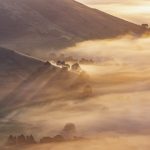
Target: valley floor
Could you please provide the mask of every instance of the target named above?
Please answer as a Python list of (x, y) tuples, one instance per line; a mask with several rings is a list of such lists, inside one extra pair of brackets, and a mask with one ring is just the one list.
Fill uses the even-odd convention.
[(150, 138), (149, 136), (139, 135), (141, 136), (131, 135), (116, 135), (112, 136), (107, 135), (107, 136), (100, 137), (96, 139), (86, 140), (77, 142), (59, 143), (47, 144), (39, 145), (28, 147), (23, 147), (5, 148), (1, 148), (1, 150), (78, 150), (76, 149), (81, 150), (148, 150), (150, 149), (150, 145), (149, 140), (150, 142)]

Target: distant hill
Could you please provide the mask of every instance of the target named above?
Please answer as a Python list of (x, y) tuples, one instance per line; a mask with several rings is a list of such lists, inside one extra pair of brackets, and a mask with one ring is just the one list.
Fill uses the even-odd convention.
[(74, 44), (81, 41), (92, 39), (97, 39), (110, 38), (115, 36), (124, 34), (129, 32), (136, 33), (141, 33), (141, 27), (137, 25), (113, 16), (98, 10), (90, 8), (84, 5), (73, 0), (0, 0), (0, 23), (1, 21), (0, 30), (0, 45), (6, 46), (9, 48), (18, 50), (22, 49), (25, 53), (33, 55), (38, 55), (38, 52), (44, 52), (44, 50), (60, 49)]

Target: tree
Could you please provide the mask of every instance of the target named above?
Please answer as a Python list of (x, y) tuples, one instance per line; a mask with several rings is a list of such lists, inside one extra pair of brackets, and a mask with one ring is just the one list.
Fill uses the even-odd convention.
[(81, 71), (81, 68), (79, 64), (80, 63), (76, 63), (72, 65), (71, 69), (74, 71)]
[(23, 134), (17, 137), (17, 144), (26, 144), (26, 139), (24, 135)]
[(147, 24), (143, 24), (141, 25), (143, 29), (147, 30), (149, 27), (149, 25)]
[(74, 138), (76, 135), (76, 128), (75, 124), (71, 123), (67, 123), (64, 127), (62, 131), (62, 134), (65, 139), (70, 140), (74, 139)]
[(58, 60), (56, 64), (59, 66), (61, 66), (65, 65), (65, 61), (62, 61)]
[(16, 143), (16, 137), (12, 136), (11, 134), (8, 138), (7, 143), (5, 144), (10, 145), (15, 145)]
[(68, 67), (66, 68), (70, 69), (70, 65), (69, 64), (65, 64), (64, 67)]
[(27, 136), (26, 139), (26, 143), (29, 144), (35, 144), (36, 143), (34, 138), (33, 135), (29, 135), (31, 136)]

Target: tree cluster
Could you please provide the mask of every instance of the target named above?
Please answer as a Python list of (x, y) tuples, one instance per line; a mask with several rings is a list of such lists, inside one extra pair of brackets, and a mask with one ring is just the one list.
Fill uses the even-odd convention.
[(7, 141), (7, 145), (20, 145), (31, 144), (35, 144), (36, 142), (33, 136), (32, 135), (28, 136), (24, 136), (23, 134), (19, 136), (15, 136), (11, 135), (9, 136)]
[(10, 146), (23, 145), (39, 144), (47, 143), (58, 142), (64, 142), (72, 140), (79, 140), (84, 138), (78, 137), (76, 135), (76, 128), (74, 124), (73, 123), (69, 123), (65, 125), (63, 129), (60, 133), (60, 134), (57, 135), (53, 137), (42, 137), (39, 142), (36, 142), (33, 136), (32, 135), (28, 136), (24, 136), (23, 134), (19, 136), (15, 136), (11, 135), (8, 137), (6, 145)]
[(150, 31), (149, 25), (147, 24), (142, 24), (141, 26), (144, 31)]
[(58, 55), (55, 53), (50, 53), (49, 57), (50, 61), (52, 61), (59, 62), (57, 61), (65, 62), (69, 62), (74, 63), (79, 62), (81, 64), (93, 64), (94, 62), (94, 60), (85, 58), (82, 58), (78, 59), (72, 56), (66, 56), (63, 54)]

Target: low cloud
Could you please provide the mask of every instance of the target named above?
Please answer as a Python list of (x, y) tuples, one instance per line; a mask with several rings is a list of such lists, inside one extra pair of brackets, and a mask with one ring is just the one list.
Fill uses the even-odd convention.
[[(71, 122), (75, 124), (80, 135), (85, 136), (95, 136), (109, 133), (118, 134), (122, 136), (126, 135), (145, 136), (150, 135), (149, 125), (150, 121), (148, 113), (150, 113), (149, 109), (150, 103), (149, 99), (150, 95), (149, 93), (150, 89), (150, 70), (149, 68), (150, 64), (149, 60), (150, 54), (149, 45), (150, 39), (148, 35), (144, 35), (143, 37), (134, 37), (130, 36), (120, 37), (114, 39), (104, 40), (89, 41), (78, 43), (75, 47), (71, 47), (63, 50), (64, 54), (79, 57), (85, 57), (94, 59), (95, 63), (91, 65), (85, 65), (81, 66), (90, 76), (91, 80), (91, 84), (93, 91), (93, 96), (83, 99), (72, 96), (72, 95), (77, 93), (72, 93), (68, 90), (55, 86), (54, 90), (50, 81), (48, 85), (39, 80), (37, 81), (47, 85), (42, 94), (40, 94), (42, 87), (32, 84), (34, 91), (37, 90), (37, 95), (30, 99), (26, 98), (23, 103), (22, 107), (15, 107), (5, 118), (1, 119), (2, 124), (1, 126), (1, 130), (5, 135), (9, 133), (7, 131), (11, 131), (10, 133), (14, 133), (14, 131), (18, 133), (22, 132), (26, 134), (34, 134), (38, 138), (45, 136), (57, 135), (66, 123)], [(44, 76), (44, 81), (49, 81), (50, 76)], [(17, 102), (24, 96), (20, 96), (18, 101), (15, 102), (16, 106), (21, 106)], [(57, 73), (61, 76), (61, 71)], [(32, 89), (30, 94), (32, 94)]]
[(78, 0), (78, 1), (83, 3), (89, 6), (100, 10), (110, 14), (121, 18), (135, 23), (138, 24), (146, 23), (150, 23), (149, 19), (148, 19), (150, 16), (150, 1), (148, 0), (125, 0), (127, 1), (121, 0), (107, 0), (103, 1), (99, 0)]
[(83, 2), (87, 4), (97, 5), (100, 4), (123, 4), (132, 5), (139, 4), (143, 3), (142, 4), (150, 1), (146, 0), (142, 1), (144, 0), (125, 0), (127, 1), (121, 0), (104, 0), (106, 1), (98, 0), (79, 0), (77, 1)]

